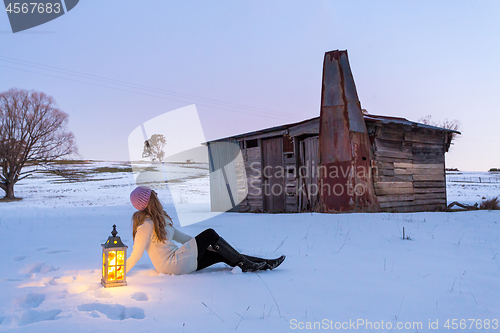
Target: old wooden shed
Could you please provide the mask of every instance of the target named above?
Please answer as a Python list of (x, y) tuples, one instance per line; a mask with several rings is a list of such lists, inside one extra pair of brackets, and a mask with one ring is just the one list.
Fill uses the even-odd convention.
[[(320, 116), (304, 121), (265, 129), (207, 142), (209, 152), (212, 211), (227, 211), (218, 207), (222, 200), (233, 196), (234, 204), (230, 210), (241, 212), (297, 212), (322, 211), (319, 198), (321, 194), (318, 187), (319, 157), (318, 145)], [(454, 131), (411, 121), (401, 118), (372, 115), (364, 115), (373, 154), (369, 176), (372, 177), (374, 190), (381, 211), (394, 212), (431, 211), (446, 209), (445, 154), (449, 148)], [(223, 164), (231, 166), (226, 169), (228, 183), (234, 181), (234, 186), (229, 186), (223, 177), (217, 177), (213, 171), (220, 168)], [(338, 170), (338, 172), (353, 172), (353, 170)], [(229, 154), (229, 158), (221, 159), (224, 154)], [(233, 144), (234, 149), (228, 149), (228, 144)], [(239, 153), (242, 159), (234, 161)]]
[(415, 122), (402, 118), (363, 114), (357, 94), (346, 51), (336, 51), (326, 52), (323, 67), (323, 84), (320, 116), (300, 122), (283, 125), (207, 142), (209, 156), (211, 205), (213, 211), (263, 212), (373, 212), (380, 211), (403, 212), (444, 210), (446, 206), (445, 154), (449, 149), (452, 137), (459, 132)]

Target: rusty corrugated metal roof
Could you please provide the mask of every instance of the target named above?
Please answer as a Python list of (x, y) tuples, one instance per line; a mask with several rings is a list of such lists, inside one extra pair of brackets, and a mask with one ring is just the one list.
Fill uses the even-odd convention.
[[(408, 120), (405, 118), (389, 116), (376, 115), (368, 114), (364, 114), (363, 117), (365, 121), (375, 122), (379, 122), (384, 124), (388, 124), (392, 123), (404, 125), (413, 127), (422, 128), (426, 128), (438, 130), (447, 132), (451, 132), (461, 134), (459, 131), (452, 130), (425, 124)], [(317, 121), (319, 118), (319, 116), (312, 118), (308, 119), (298, 122), (286, 124), (281, 125), (250, 132), (240, 134), (223, 138), (211, 140), (201, 144), (223, 140), (232, 139), (236, 139), (259, 134), (263, 134), (275, 131), (286, 130), (294, 126), (311, 121)]]
[(263, 134), (275, 131), (286, 130), (291, 127), (304, 123), (315, 120), (319, 119), (319, 116), (312, 118), (293, 123), (285, 124), (259, 130), (248, 132), (241, 134), (226, 137), (207, 141), (201, 144), (204, 144), (217, 141), (231, 139), (236, 139), (254, 135)]
[(389, 124), (391, 123), (405, 125), (420, 128), (426, 128), (461, 134), (459, 131), (448, 129), (443, 128), (426, 124), (410, 121), (404, 118), (387, 116), (376, 115), (368, 114), (364, 115), (365, 122), (367, 121), (380, 122), (384, 124)]

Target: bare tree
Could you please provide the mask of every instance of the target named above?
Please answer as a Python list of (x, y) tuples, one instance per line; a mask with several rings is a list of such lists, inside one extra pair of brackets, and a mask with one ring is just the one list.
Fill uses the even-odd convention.
[(77, 152), (73, 133), (66, 130), (69, 115), (58, 109), (53, 98), (44, 93), (13, 88), (0, 94), (0, 188), (5, 191), (5, 199), (14, 199), (14, 185), (19, 181), (29, 176), (31, 171), (23, 172), (23, 167), (30, 165), (46, 165), (60, 158)]
[[(455, 119), (450, 121), (447, 117), (444, 121), (440, 122), (437, 122), (433, 120), (431, 115), (428, 115), (418, 120), (421, 122), (428, 125), (439, 127), (446, 129), (457, 131), (460, 131), (461, 127), (461, 122)], [(457, 133), (452, 133), (451, 135), (451, 139), (452, 141), (456, 139), (457, 137)]]
[(153, 134), (150, 139), (145, 141), (144, 146), (142, 157), (150, 157), (154, 163), (156, 161), (161, 162), (165, 155), (164, 148), (166, 144), (166, 140), (164, 136), (160, 134)]

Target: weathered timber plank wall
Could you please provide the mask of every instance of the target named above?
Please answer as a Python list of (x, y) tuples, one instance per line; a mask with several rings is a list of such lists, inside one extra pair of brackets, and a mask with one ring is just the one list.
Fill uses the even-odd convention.
[(247, 196), (240, 204), (240, 211), (245, 212), (263, 212), (262, 191), (262, 180), (261, 157), (261, 147), (254, 147), (252, 148), (242, 149), (242, 153), (245, 166), (246, 179), (248, 192)]
[(445, 151), (445, 140), (442, 132), (429, 129), (386, 125), (379, 128), (373, 144), (374, 152), (374, 167), (373, 172), (375, 193), (383, 211), (396, 212), (427, 211), (444, 210), (446, 206), (445, 163), (444, 155)]

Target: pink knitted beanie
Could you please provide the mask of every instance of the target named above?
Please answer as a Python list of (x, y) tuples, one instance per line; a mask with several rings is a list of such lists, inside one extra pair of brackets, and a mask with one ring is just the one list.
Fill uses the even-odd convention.
[(141, 186), (139, 186), (132, 191), (130, 195), (130, 200), (132, 204), (136, 209), (140, 211), (145, 209), (147, 207), (150, 197), (151, 193), (151, 189), (147, 187)]

